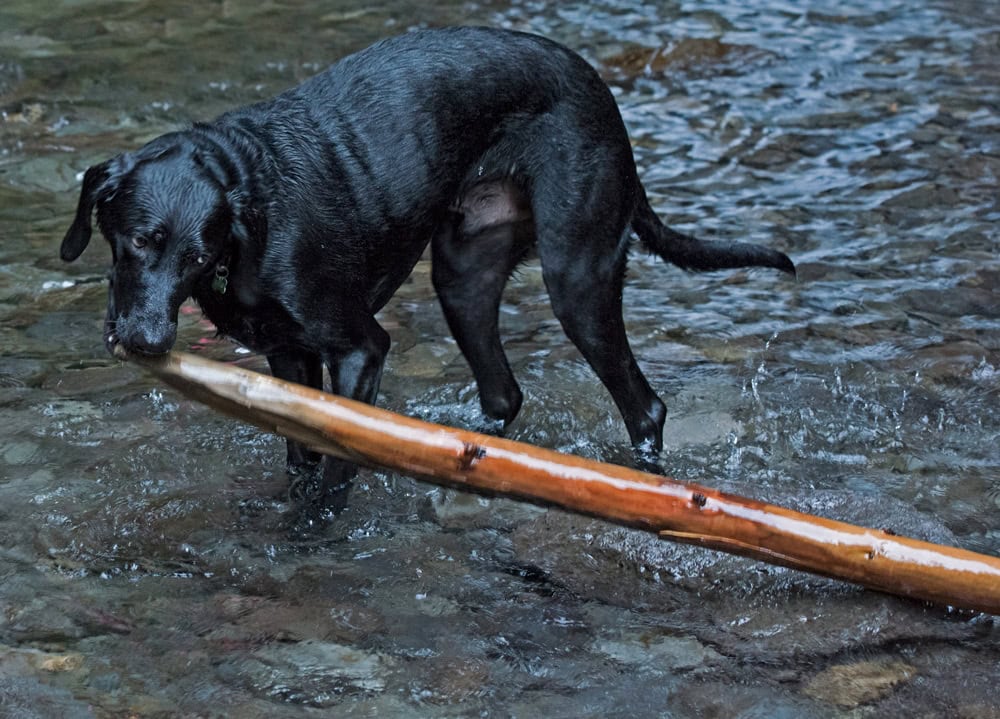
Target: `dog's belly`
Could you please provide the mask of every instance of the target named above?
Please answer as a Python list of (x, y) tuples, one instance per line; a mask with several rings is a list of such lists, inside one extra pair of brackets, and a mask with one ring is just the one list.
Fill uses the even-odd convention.
[(427, 231), (425, 238), (415, 241), (403, 241), (395, 243), (375, 260), (375, 257), (368, 271), (369, 277), (367, 292), (367, 304), (373, 314), (379, 311), (389, 300), (395, 292), (411, 273), (429, 241), (431, 233)]
[[(458, 216), (457, 228), (464, 239), (488, 238), (492, 230), (528, 226), (532, 217), (529, 200), (512, 179), (504, 178), (499, 180), (488, 180), (474, 184), (451, 204), (451, 222)], [(427, 232), (426, 237), (406, 239), (397, 237), (387, 242), (384, 250), (369, 268), (368, 304), (373, 313), (381, 309), (410, 274), (433, 233)]]

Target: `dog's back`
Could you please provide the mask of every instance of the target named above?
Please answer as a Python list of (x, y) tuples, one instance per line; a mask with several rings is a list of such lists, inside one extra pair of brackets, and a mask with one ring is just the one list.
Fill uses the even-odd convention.
[[(595, 143), (620, 147), (624, 160), (631, 164), (627, 133), (612, 95), (595, 70), (577, 54), (540, 36), (486, 28), (464, 27), (417, 31), (390, 38), (343, 59), (315, 77), (269, 101), (223, 115), (217, 124), (244, 124), (266, 139), (289, 191), (308, 193), (312, 207), (324, 208), (323, 196), (331, 186), (338, 190), (329, 200), (336, 207), (346, 199), (375, 222), (405, 228), (422, 221), (439, 222), (436, 210), (452, 205), (462, 189), (478, 182), (510, 176), (529, 179), (567, 133), (588, 133)], [(547, 121), (554, 111), (566, 126), (554, 130)]]

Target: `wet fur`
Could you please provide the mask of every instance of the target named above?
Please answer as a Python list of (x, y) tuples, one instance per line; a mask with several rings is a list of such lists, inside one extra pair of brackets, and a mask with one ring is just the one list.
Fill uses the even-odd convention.
[[(192, 296), (221, 331), (266, 356), (276, 376), (320, 387), (326, 366), (335, 393), (373, 403), (390, 339), (373, 317), (408, 275), (430, 241), (433, 253), (432, 278), (449, 325), (476, 377), (485, 414), (508, 423), (517, 415), (523, 397), (507, 363), (497, 330), (498, 305), (506, 279), (531, 248), (536, 246), (555, 315), (614, 397), (634, 444), (658, 451), (666, 409), (642, 375), (628, 345), (621, 316), (621, 292), (631, 227), (645, 246), (681, 268), (700, 270), (757, 265), (795, 272), (787, 256), (752, 244), (702, 242), (666, 228), (652, 211), (638, 178), (626, 131), (612, 95), (597, 73), (574, 52), (538, 36), (480, 28), (419, 31), (380, 42), (271, 100), (226, 113), (214, 121), (160, 137), (138, 150), (111, 159), (86, 171), (75, 218), (60, 251), (67, 262), (79, 256), (90, 240), (92, 211), (114, 255), (105, 336), (110, 349), (119, 343), (132, 353), (163, 354), (174, 344), (179, 304)], [(327, 460), (326, 487), (344, 486), (354, 469), (348, 463)], [(287, 456), (292, 468), (312, 468), (319, 457), (290, 441)]]

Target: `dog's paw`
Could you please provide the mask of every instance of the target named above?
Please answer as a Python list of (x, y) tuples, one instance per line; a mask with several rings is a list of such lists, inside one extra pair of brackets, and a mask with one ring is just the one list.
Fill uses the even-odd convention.
[(322, 463), (289, 466), (288, 473), (290, 481), (287, 497), (292, 512), (300, 514), (309, 521), (320, 522), (334, 518), (347, 508), (353, 478), (357, 471), (356, 466), (350, 463), (326, 457)]

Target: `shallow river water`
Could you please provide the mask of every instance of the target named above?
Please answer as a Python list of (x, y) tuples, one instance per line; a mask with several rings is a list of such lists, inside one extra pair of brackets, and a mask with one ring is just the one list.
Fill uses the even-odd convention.
[[(640, 362), (669, 409), (662, 473), (845, 520), (1000, 556), (1000, 230), (1000, 5), (983, 1), (593, 3), (519, 2), (199, 2), (6, 0), (0, 7), (0, 715), (15, 717), (467, 717), (1000, 717), (1000, 629), (993, 618), (921, 604), (719, 553), (675, 545), (591, 519), (447, 491), (390, 472), (362, 471), (348, 511), (306, 536), (288, 530), (283, 442), (213, 413), (105, 354), (101, 340), (109, 252), (98, 239), (74, 266), (60, 263), (57, 247), (71, 219), (83, 169), (169, 130), (274, 93), (380, 37), (420, 25), (487, 24), (542, 32), (575, 48), (601, 69), (619, 99), (645, 183), (657, 209), (676, 227), (703, 235), (754, 240), (789, 252), (800, 268), (797, 281), (763, 270), (692, 275), (635, 251), (624, 298), (630, 335)], [(502, 310), (503, 334), (527, 401), (509, 437), (614, 462), (633, 461), (623, 426), (602, 386), (566, 339), (550, 311), (537, 264), (527, 264), (510, 285)], [(484, 427), (470, 373), (449, 336), (423, 262), (379, 318), (394, 338), (380, 404), (393, 410), (462, 427)], [(194, 307), (185, 307), (179, 345), (262, 370), (263, 361), (216, 337)]]

